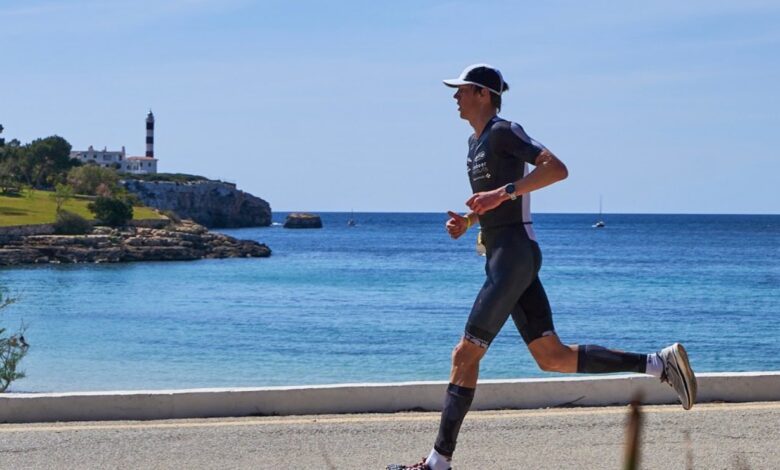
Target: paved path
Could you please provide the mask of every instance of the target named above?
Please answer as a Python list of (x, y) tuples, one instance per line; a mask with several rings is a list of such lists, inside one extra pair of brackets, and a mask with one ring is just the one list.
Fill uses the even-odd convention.
[[(414, 413), (273, 417), (133, 422), (110, 422), (0, 425), (0, 469), (79, 469), (83, 468), (226, 469), (382, 469), (389, 461), (413, 462), (428, 452), (437, 429), (439, 413)], [(463, 427), (455, 462), (457, 469), (620, 469), (627, 407), (608, 407), (486, 412), (472, 412)], [(687, 413), (678, 406), (644, 406), (642, 469), (780, 469), (780, 402), (699, 405)]]

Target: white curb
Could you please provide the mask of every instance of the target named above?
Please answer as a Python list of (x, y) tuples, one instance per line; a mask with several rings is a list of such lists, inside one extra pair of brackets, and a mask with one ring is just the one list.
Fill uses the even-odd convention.
[[(440, 410), (447, 382), (407, 382), (380, 384), (349, 384), (291, 387), (59, 393), (14, 393), (0, 394), (0, 423), (118, 420), (137, 420), (272, 415), (287, 415)], [(486, 380), (479, 383), (472, 409), (516, 409), (541, 408), (570, 405), (579, 406), (598, 406), (627, 404), (640, 393), (644, 404), (678, 403), (676, 396), (670, 387), (649, 376), (628, 374), (621, 375), (554, 378), (549, 379)], [(744, 373), (706, 373), (698, 375), (698, 402), (724, 401), (729, 402), (780, 401), (780, 372), (748, 372)]]

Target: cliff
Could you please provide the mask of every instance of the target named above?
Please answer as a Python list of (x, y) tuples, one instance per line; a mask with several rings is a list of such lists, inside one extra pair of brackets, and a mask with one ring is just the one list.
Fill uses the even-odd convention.
[(132, 193), (138, 196), (145, 205), (162, 210), (174, 211), (180, 218), (191, 219), (200, 224), (208, 227), (235, 228), (244, 227), (267, 226), (271, 224), (271, 209), (269, 203), (258, 197), (237, 189), (233, 184), (210, 180), (185, 182), (130, 180), (126, 180), (121, 183)]
[(193, 260), (205, 258), (268, 257), (272, 252), (266, 245), (247, 240), (239, 240), (229, 236), (208, 231), (205, 227), (187, 221), (177, 224), (172, 224), (157, 228), (135, 227), (112, 228), (99, 226), (88, 235), (6, 234), (0, 244), (0, 266), (56, 263), (106, 263), (140, 261), (166, 261)]

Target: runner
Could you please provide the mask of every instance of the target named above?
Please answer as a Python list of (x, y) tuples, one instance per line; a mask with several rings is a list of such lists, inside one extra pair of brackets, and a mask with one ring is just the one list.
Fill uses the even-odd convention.
[(395, 464), (387, 466), (387, 470), (450, 470), (459, 429), (470, 407), (476, 388), (480, 361), (491, 343), (510, 315), (532, 355), (542, 370), (566, 373), (591, 373), (632, 372), (650, 374), (673, 387), (686, 411), (692, 407), (696, 398), (697, 382), (683, 345), (676, 343), (652, 354), (628, 353), (593, 345), (563, 345), (555, 331), (548, 299), (538, 276), (543, 259), (532, 227), (529, 193), (564, 179), (569, 175), (566, 166), (542, 144), (530, 138), (519, 124), (498, 117), (502, 94), (509, 89), (499, 70), (486, 64), (476, 64), (466, 68), (458, 78), (444, 81), (445, 85), (458, 89), (454, 94), (462, 120), (467, 120), (475, 132), (470, 138), (467, 160), (468, 174), (473, 194), (465, 203), (471, 211), (465, 217), (450, 211), (445, 230), (455, 240), (479, 222), (486, 256), (486, 280), (475, 301), (465, 327), (464, 335), (453, 351), (450, 383), (447, 389), (438, 435), (430, 454), (419, 463), (409, 466)]

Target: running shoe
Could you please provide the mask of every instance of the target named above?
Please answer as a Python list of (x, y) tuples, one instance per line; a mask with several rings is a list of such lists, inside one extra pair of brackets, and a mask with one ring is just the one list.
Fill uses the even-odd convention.
[(424, 458), (418, 463), (410, 466), (395, 464), (388, 465), (385, 470), (431, 470), (429, 466), (426, 463), (426, 458)]
[(675, 343), (663, 349), (657, 353), (663, 363), (664, 369), (660, 380), (667, 383), (675, 390), (684, 409), (687, 410), (691, 409), (696, 400), (697, 394), (697, 381), (693, 371), (690, 365), (686, 351), (680, 343)]

